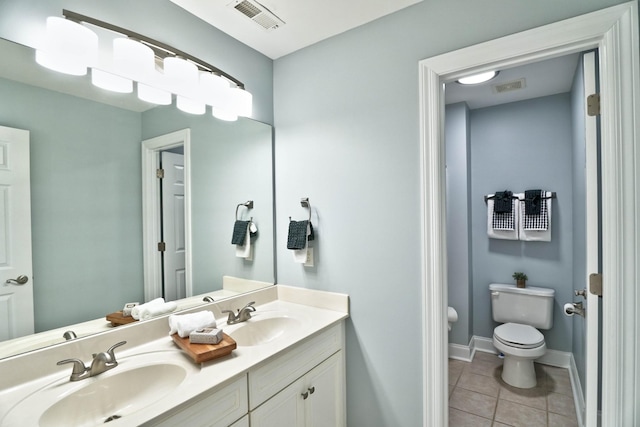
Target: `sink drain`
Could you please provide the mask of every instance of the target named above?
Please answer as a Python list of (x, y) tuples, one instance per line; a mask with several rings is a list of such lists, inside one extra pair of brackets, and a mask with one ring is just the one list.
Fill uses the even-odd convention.
[(107, 423), (114, 420), (120, 419), (122, 417), (119, 415), (113, 415), (109, 417), (103, 422), (106, 423)]

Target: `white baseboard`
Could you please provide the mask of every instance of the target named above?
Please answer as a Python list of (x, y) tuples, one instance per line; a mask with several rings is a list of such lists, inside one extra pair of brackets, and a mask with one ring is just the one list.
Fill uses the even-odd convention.
[(586, 410), (585, 401), (577, 368), (573, 354), (570, 353), (569, 367), (568, 367), (570, 379), (573, 391), (574, 402), (576, 410), (577, 419), (579, 427), (584, 425), (585, 413)]
[(473, 354), (471, 352), (470, 346), (463, 345), (450, 343), (448, 346), (448, 355), (450, 359), (462, 360), (466, 362), (471, 362), (473, 358)]
[(494, 346), (493, 347), (493, 342), (492, 338), (488, 338), (476, 336), (473, 336), (469, 345), (472, 346), (475, 354), (475, 351), (479, 351), (487, 353), (498, 354), (498, 352)]
[[(453, 359), (468, 361), (472, 361), (476, 351), (497, 354), (498, 352), (493, 345), (492, 338), (473, 336), (468, 346), (450, 343), (449, 346), (449, 357)], [(572, 353), (559, 351), (555, 350), (547, 349), (544, 355), (540, 358), (536, 360), (537, 363), (569, 369), (571, 373), (571, 364), (575, 365)], [(574, 373), (576, 378), (578, 378), (576, 369)]]

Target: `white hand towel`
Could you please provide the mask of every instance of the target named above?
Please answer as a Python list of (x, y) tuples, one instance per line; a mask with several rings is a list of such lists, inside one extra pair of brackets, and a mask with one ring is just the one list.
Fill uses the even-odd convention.
[[(489, 194), (487, 202), (487, 232), (489, 238), (511, 240), (518, 240), (519, 220), (519, 215), (518, 215), (520, 203), (519, 199), (514, 199), (513, 209), (515, 209), (514, 216), (514, 228), (509, 230), (501, 229), (496, 229), (493, 227), (494, 201), (492, 198), (495, 194)], [(515, 193), (513, 196), (517, 196)]]
[(250, 226), (247, 227), (243, 245), (236, 245), (236, 257), (244, 258), (247, 259), (251, 257), (251, 253), (250, 232)]
[[(548, 220), (548, 226), (546, 230), (533, 230), (524, 228), (524, 221), (520, 221), (519, 228), (519, 239), (525, 241), (536, 241), (551, 242), (552, 204), (552, 199), (546, 199), (546, 205)], [(520, 216), (524, 217), (525, 213), (524, 206), (524, 201), (522, 201), (519, 209)], [(551, 197), (552, 192), (545, 192), (545, 197)], [(519, 198), (524, 198), (524, 194), (518, 194)]]
[(173, 315), (169, 316), (169, 322), (170, 330), (169, 335), (176, 333), (183, 338), (188, 337), (191, 332), (205, 328), (216, 328), (216, 321), (212, 312), (206, 310), (199, 312), (181, 315)]
[(148, 307), (140, 311), (139, 316), (140, 314), (140, 320), (147, 320), (154, 317), (173, 312), (177, 309), (177, 303), (173, 301), (172, 302), (168, 302), (161, 304), (155, 304)]
[(163, 298), (157, 298), (155, 299), (150, 301), (144, 304), (138, 305), (132, 308), (131, 315), (134, 319), (139, 320), (141, 319), (140, 313), (144, 310), (145, 310), (154, 305), (164, 304), (165, 302)]

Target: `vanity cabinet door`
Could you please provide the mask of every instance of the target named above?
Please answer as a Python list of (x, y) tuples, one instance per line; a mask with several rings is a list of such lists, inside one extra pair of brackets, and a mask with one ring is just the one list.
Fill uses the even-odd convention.
[(306, 427), (345, 427), (344, 414), (344, 398), (342, 360), (342, 352), (338, 352), (321, 364), (309, 372), (304, 379), (306, 391), (310, 393), (305, 400), (305, 411)]
[(304, 404), (300, 391), (304, 389), (304, 379), (301, 378), (277, 394), (255, 410), (250, 413), (251, 427), (304, 427), (305, 423)]
[(250, 413), (251, 427), (344, 427), (344, 396), (342, 360), (342, 352), (340, 351), (323, 362)]

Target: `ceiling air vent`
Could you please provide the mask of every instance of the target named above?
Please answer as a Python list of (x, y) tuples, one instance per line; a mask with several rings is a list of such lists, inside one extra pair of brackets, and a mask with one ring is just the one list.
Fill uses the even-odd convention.
[(284, 22), (263, 5), (254, 0), (235, 0), (227, 6), (232, 7), (259, 25), (264, 29), (268, 31), (276, 29), (286, 23)]
[(526, 86), (526, 81), (524, 77), (520, 79), (500, 84), (494, 85), (492, 87), (493, 92), (498, 94), (512, 91), (517, 90), (524, 89)]

